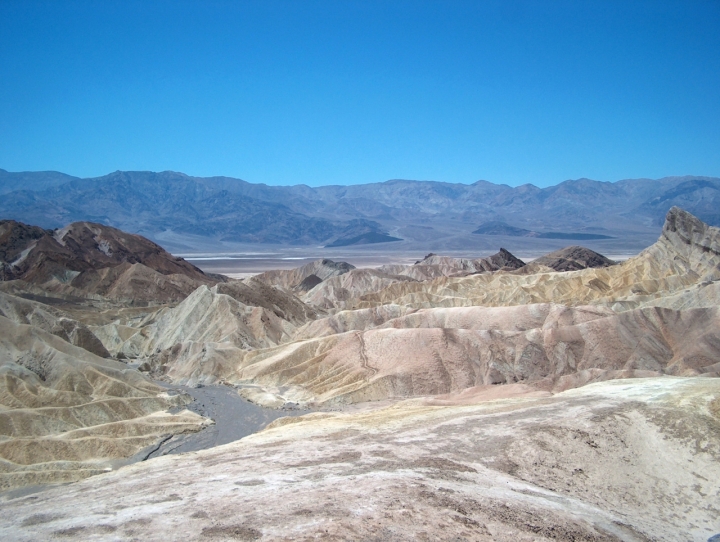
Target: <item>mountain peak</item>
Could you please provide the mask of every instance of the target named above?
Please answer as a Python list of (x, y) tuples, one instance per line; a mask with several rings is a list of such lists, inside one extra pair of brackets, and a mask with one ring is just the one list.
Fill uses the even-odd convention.
[(668, 239), (675, 245), (679, 247), (688, 245), (701, 247), (704, 252), (711, 252), (720, 255), (720, 229), (710, 226), (692, 214), (674, 205), (667, 213), (662, 232), (662, 236)]
[(662, 247), (670, 246), (675, 254), (685, 261), (691, 270), (698, 274), (715, 280), (720, 277), (720, 228), (710, 226), (692, 214), (675, 206), (668, 211), (659, 242), (648, 249), (652, 251)]

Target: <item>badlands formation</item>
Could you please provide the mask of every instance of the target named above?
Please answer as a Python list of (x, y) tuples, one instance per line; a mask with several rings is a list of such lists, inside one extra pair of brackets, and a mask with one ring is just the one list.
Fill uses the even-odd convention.
[[(639, 255), (619, 264), (587, 249), (572, 246), (526, 264), (505, 250), (477, 261), (431, 255), (413, 265), (363, 269), (324, 259), (293, 271), (274, 271), (240, 281), (206, 274), (144, 239), (92, 223), (76, 223), (55, 232), (8, 221), (0, 223), (0, 256), (5, 281), (0, 284), (0, 457), (0, 536), (4, 539), (166, 540), (171, 532), (192, 540), (707, 540), (720, 532), (720, 378), (720, 326), (720, 231), (675, 207), (669, 211), (659, 240)], [(265, 408), (313, 410), (304, 416), (279, 418), (262, 431), (222, 446), (122, 465), (152, 456), (165, 441), (207, 432), (213, 421), (195, 412), (186, 390), (217, 385)]]

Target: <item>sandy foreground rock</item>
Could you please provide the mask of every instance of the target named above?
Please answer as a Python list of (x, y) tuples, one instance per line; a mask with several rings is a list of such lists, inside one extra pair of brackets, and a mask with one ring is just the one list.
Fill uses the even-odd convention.
[(409, 400), (384, 409), (350, 414), (318, 413), (299, 418), (277, 420), (270, 428), (235, 443), (196, 453), (154, 459), (63, 487), (4, 501), (0, 509), (0, 537), (6, 540), (78, 538), (90, 540), (165, 540), (180, 533), (185, 540), (470, 540), (705, 541), (720, 530), (720, 379), (663, 377), (605, 382), (553, 395), (520, 385), (474, 389), (458, 395)]

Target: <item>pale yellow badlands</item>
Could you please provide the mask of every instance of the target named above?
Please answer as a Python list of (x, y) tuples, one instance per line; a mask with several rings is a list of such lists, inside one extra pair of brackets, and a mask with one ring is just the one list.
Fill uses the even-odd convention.
[(186, 410), (170, 415), (167, 409), (184, 405), (190, 398), (179, 395), (171, 396), (138, 372), (117, 361), (101, 358), (37, 327), (14, 322), (0, 315), (0, 482), (0, 491), (22, 486), (75, 480), (110, 469), (114, 460), (127, 458), (156, 442), (162, 435), (198, 431), (211, 422)]

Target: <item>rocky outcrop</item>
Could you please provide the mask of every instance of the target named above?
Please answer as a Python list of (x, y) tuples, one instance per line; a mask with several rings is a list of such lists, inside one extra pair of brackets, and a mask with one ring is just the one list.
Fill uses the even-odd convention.
[[(604, 540), (706, 540), (716, 533), (716, 512), (708, 503), (720, 477), (720, 378), (720, 353), (720, 232), (679, 209), (671, 209), (658, 243), (622, 264), (608, 265), (599, 254), (572, 247), (525, 266), (506, 251), (478, 261), (430, 255), (413, 266), (365, 270), (321, 260), (299, 270), (266, 274), (265, 278), (211, 284), (172, 269), (156, 269), (150, 259), (57, 274), (38, 284), (15, 280), (3, 283), (0, 295), (0, 489), (100, 477), (18, 498), (6, 495), (0, 511), (0, 538), (40, 540), (64, 537), (167, 539), (169, 524), (186, 539), (333, 538), (341, 539)], [(212, 390), (282, 410), (319, 406), (322, 412), (276, 419), (266, 430), (218, 448), (163, 458), (164, 451), (183, 450), (188, 441), (171, 435), (203, 428), (211, 422), (183, 409), (189, 398), (165, 392), (132, 367), (181, 385), (229, 384)], [(20, 269), (48, 237), (43, 230), (18, 228), (3, 252)], [(142, 290), (149, 299), (167, 300), (193, 283), (198, 286), (181, 302), (157, 308), (132, 306), (129, 297)], [(214, 400), (207, 411), (217, 419), (247, 420), (252, 414)], [(65, 262), (57, 255), (29, 267), (27, 281)], [(165, 442), (162, 456), (113, 472), (131, 456), (146, 458)], [(562, 186), (556, 199), (564, 205), (574, 194)], [(219, 433), (192, 436), (205, 442), (229, 442), (216, 440)], [(129, 358), (128, 364), (89, 353)], [(95, 242), (102, 253), (113, 249)]]
[(116, 266), (83, 272), (68, 284), (53, 280), (42, 285), (45, 290), (54, 295), (73, 296), (79, 298), (91, 296), (109, 299), (129, 305), (153, 305), (175, 303), (183, 299), (202, 284), (213, 284), (214, 280), (208, 277), (202, 280), (197, 280), (182, 274), (163, 274), (140, 263), (131, 264), (126, 262)]
[(302, 298), (306, 303), (321, 309), (342, 309), (352, 304), (353, 300), (367, 293), (379, 291), (395, 283), (415, 282), (411, 277), (400, 275), (394, 275), (375, 269), (354, 269), (342, 274), (326, 279), (306, 293)]
[(495, 308), (481, 307), (421, 310), (390, 320), (370, 330), (345, 332), (287, 344), (265, 350), (235, 353), (236, 364), (215, 365), (207, 370), (199, 363), (192, 363), (186, 356), (181, 362), (170, 364), (168, 374), (173, 380), (186, 382), (222, 380), (288, 388), (286, 400), (305, 402), (358, 402), (396, 397), (450, 393), (474, 386), (526, 382), (547, 390), (568, 388), (598, 380), (642, 375), (717, 376), (720, 372), (720, 348), (716, 331), (720, 325), (720, 308), (679, 311), (656, 308), (638, 309), (620, 314), (603, 307), (568, 308), (558, 305), (544, 304)]
[(195, 363), (202, 363), (209, 360), (215, 352), (267, 348), (289, 341), (298, 327), (317, 317), (317, 312), (293, 296), (255, 279), (243, 281), (232, 281), (215, 285), (211, 288), (201, 286), (174, 308), (166, 308), (159, 310), (147, 325), (133, 327), (116, 322), (100, 326), (93, 327), (93, 331), (113, 355), (144, 362), (144, 367), (161, 376), (165, 371), (164, 366), (168, 360), (177, 360), (189, 357)]
[(519, 274), (533, 274), (554, 271), (560, 272), (573, 271), (591, 268), (598, 268), (609, 267), (617, 263), (596, 252), (581, 246), (571, 246), (550, 253), (534, 260), (517, 271)]
[(279, 288), (271, 286), (256, 277), (252, 277), (241, 281), (230, 281), (213, 286), (213, 291), (219, 294), (228, 295), (244, 305), (264, 308), (274, 313), (277, 317), (299, 326), (318, 317), (317, 309), (308, 305), (293, 295), (283, 291)]
[[(678, 209), (669, 214), (668, 224), (685, 223), (683, 228), (667, 226), (657, 244), (624, 264), (562, 273), (553, 272), (530, 275), (483, 273), (458, 278), (446, 277), (423, 283), (401, 275), (389, 275), (373, 269), (356, 269), (324, 280), (303, 297), (311, 305), (332, 309), (335, 314), (310, 321), (286, 321), (268, 306), (262, 310), (231, 302), (220, 294), (221, 284), (213, 291), (204, 288), (123, 344), (125, 355), (151, 357), (169, 379), (184, 383), (227, 381), (288, 389), (286, 401), (317, 402), (355, 402), (393, 397), (455, 392), (471, 386), (530, 382), (550, 390), (576, 386), (595, 380), (648, 374), (713, 375), (718, 371), (716, 329), (720, 322), (717, 305), (697, 303), (703, 294), (692, 295), (694, 287), (714, 285), (692, 270), (713, 265), (712, 248), (717, 243), (715, 228), (704, 229), (688, 217), (675, 221)], [(682, 291), (681, 311), (653, 307), (652, 299), (670, 299)], [(499, 266), (514, 260), (501, 252), (489, 265)], [(445, 266), (443, 258), (431, 255), (423, 261)], [(694, 239), (690, 251), (681, 239)]]
[(181, 407), (190, 400), (185, 395), (170, 396), (139, 373), (116, 361), (101, 358), (33, 325), (20, 324), (0, 315), (0, 491), (22, 486), (76, 480), (112, 469), (113, 461), (129, 457), (169, 434), (197, 431), (206, 425), (209, 421), (187, 411), (172, 415), (166, 411), (172, 407)]
[(175, 257), (156, 244), (140, 236), (131, 234), (103, 225), (86, 222), (73, 223), (59, 230), (50, 231), (12, 221), (1, 221), (0, 227), (0, 273), (2, 280), (22, 280), (59, 294), (80, 296), (96, 295), (124, 301), (161, 303), (181, 300), (201, 284), (212, 284), (218, 282), (181, 258)]
[(673, 295), (704, 282), (720, 279), (720, 254), (720, 229), (708, 226), (684, 211), (674, 208), (669, 212), (660, 239), (637, 256), (611, 267), (587, 269), (563, 273), (541, 273), (526, 275), (502, 274), (483, 274), (458, 278), (441, 278), (431, 282), (394, 284), (379, 292), (362, 296), (346, 308), (364, 308), (392, 303), (417, 308), (464, 306), (503, 306), (550, 302), (572, 305), (603, 304), (624, 310)]
[(423, 259), (412, 265), (390, 265), (382, 266), (379, 270), (392, 274), (408, 276), (419, 281), (431, 280), (440, 277), (456, 277), (479, 273), (499, 271), (509, 271), (521, 268), (526, 264), (502, 247), (499, 252), (489, 257), (474, 259), (458, 258), (429, 254)]
[[(292, 403), (325, 405), (329, 408), (372, 401), (432, 395), (440, 406), (450, 393), (459, 402), (471, 402), (481, 395), (503, 394), (512, 389), (549, 395), (595, 382), (629, 377), (716, 376), (720, 373), (719, 305), (720, 232), (678, 209), (672, 209), (659, 241), (636, 257), (617, 265), (560, 272), (554, 269), (527, 275), (508, 270), (523, 264), (505, 250), (487, 259), (465, 260), (430, 255), (411, 268), (438, 268), (444, 276), (424, 281), (375, 269), (354, 269), (322, 259), (300, 269), (265, 275), (280, 284), (276, 287), (256, 278), (201, 286), (175, 307), (103, 316), (101, 323), (84, 327), (64, 313), (6, 295), (0, 306), (6, 331), (7, 395), (12, 416), (26, 416), (30, 428), (49, 428), (47, 433), (28, 433), (27, 439), (51, 439), (35, 449), (31, 441), (0, 447), (0, 457), (10, 458), (6, 473), (20, 473), (28, 483), (53, 479), (51, 475), (28, 475), (19, 458), (41, 453), (27, 465), (50, 462), (42, 450), (65, 450), (56, 457), (80, 461), (70, 471), (91, 471), (85, 462), (101, 453), (81, 439), (110, 430), (110, 440), (98, 441), (112, 451), (107, 457), (124, 457), (135, 448), (116, 441), (120, 426), (97, 427), (100, 414), (88, 415), (88, 425), (70, 429), (45, 419), (45, 408), (72, 408), (72, 415), (60, 409), (54, 419), (69, 420), (80, 406), (91, 412), (110, 396), (143, 400), (147, 409), (107, 419), (143, 436), (136, 445), (152, 443), (170, 422), (156, 411), (170, 402), (130, 366), (99, 358), (60, 339), (82, 343), (85, 330), (102, 341), (102, 348), (165, 380), (188, 385), (224, 383), (250, 387), (241, 393), (255, 401), (281, 407)], [(119, 298), (132, 290), (132, 281), (121, 280), (133, 268), (139, 273), (150, 267), (126, 263), (84, 273), (83, 288)], [(588, 265), (600, 257), (572, 249), (544, 260), (561, 266)], [(289, 292), (304, 283), (316, 284), (299, 298)], [(14, 418), (6, 424), (9, 431), (26, 423)], [(129, 420), (153, 418), (139, 429)], [(200, 422), (178, 422), (184, 431)], [(130, 410), (112, 399), (112, 409)], [(23, 406), (16, 401), (31, 399), (41, 401)], [(466, 276), (445, 276), (452, 269)], [(46, 398), (64, 404), (44, 404)]]
[(306, 291), (311, 282), (317, 284), (317, 280), (322, 281), (332, 277), (339, 276), (355, 268), (356, 267), (346, 262), (337, 262), (327, 259), (321, 259), (305, 265), (299, 268), (288, 270), (280, 270), (268, 271), (255, 276), (255, 279), (266, 283), (270, 285), (278, 286), (290, 290)]
[[(294, 330), (294, 326), (271, 311), (262, 307), (244, 305), (229, 295), (218, 293), (216, 286), (210, 289), (203, 285), (176, 307), (163, 312), (154, 323), (140, 330), (122, 344), (119, 351), (128, 358), (146, 357), (152, 354), (186, 343), (196, 343), (202, 346), (209, 343), (225, 343), (241, 349), (260, 348), (277, 345)], [(98, 334), (104, 336), (103, 331), (97, 330)]]
[(672, 207), (667, 215), (660, 240), (641, 254), (658, 262), (662, 262), (670, 258), (680, 259), (688, 271), (693, 273), (705, 280), (720, 280), (720, 228), (710, 226), (691, 214), (677, 207)]
[(299, 328), (293, 336), (293, 340), (304, 340), (323, 337), (353, 331), (363, 331), (377, 327), (391, 320), (417, 311), (417, 309), (410, 309), (406, 307), (395, 305), (385, 305), (367, 309), (340, 311), (330, 316), (319, 318)]
[(133, 264), (139, 263), (164, 275), (181, 274), (197, 280), (208, 280), (202, 271), (180, 258), (174, 257), (156, 244), (138, 235), (130, 234), (108, 226), (86, 222), (73, 223), (58, 230), (50, 231), (12, 221), (0, 221), (0, 254), (6, 266), (7, 279), (21, 279), (35, 283), (43, 283), (54, 277), (61, 279), (71, 274), (117, 266), (124, 263)]
[(70, 343), (86, 350), (91, 353), (104, 358), (109, 358), (110, 354), (100, 341), (87, 326), (71, 318), (60, 310), (45, 304), (32, 301), (15, 296), (0, 292), (0, 315), (16, 323), (30, 325), (57, 336)]

